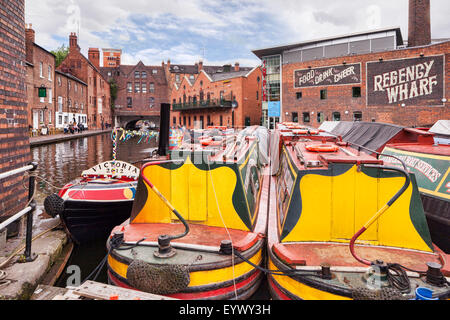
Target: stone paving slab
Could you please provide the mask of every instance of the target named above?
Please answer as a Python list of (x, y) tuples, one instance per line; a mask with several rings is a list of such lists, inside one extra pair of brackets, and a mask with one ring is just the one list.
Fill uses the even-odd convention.
[(55, 230), (57, 231), (52, 231), (33, 241), (32, 246), (32, 252), (38, 255), (36, 261), (25, 263), (13, 263), (2, 270), (6, 272), (6, 277), (2, 280), (7, 283), (3, 285), (0, 284), (0, 299), (16, 300), (25, 299), (29, 299), (39, 283), (40, 279), (44, 276), (61, 252), (67, 241), (67, 236), (65, 232), (61, 230)]

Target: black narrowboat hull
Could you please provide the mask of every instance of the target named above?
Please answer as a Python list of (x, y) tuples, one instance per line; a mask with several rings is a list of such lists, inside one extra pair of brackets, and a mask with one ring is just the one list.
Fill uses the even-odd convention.
[(450, 201), (443, 200), (423, 193), (421, 193), (422, 202), (426, 216), (427, 222), (431, 235), (433, 242), (443, 251), (448, 254), (450, 253)]
[(133, 198), (132, 200), (99, 202), (90, 201), (68, 200), (64, 201), (64, 211), (60, 215), (68, 233), (75, 243), (80, 244), (94, 241), (104, 239), (105, 241), (114, 227), (121, 224), (130, 217), (133, 202)]

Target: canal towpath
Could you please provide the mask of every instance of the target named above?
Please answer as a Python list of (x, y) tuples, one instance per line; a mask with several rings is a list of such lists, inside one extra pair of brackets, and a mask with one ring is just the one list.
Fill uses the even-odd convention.
[(34, 147), (36, 146), (48, 144), (61, 142), (69, 140), (92, 136), (110, 132), (113, 130), (111, 129), (104, 130), (87, 130), (80, 133), (70, 133), (50, 135), (45, 135), (33, 137), (30, 137), (29, 142), (30, 140), (30, 147)]

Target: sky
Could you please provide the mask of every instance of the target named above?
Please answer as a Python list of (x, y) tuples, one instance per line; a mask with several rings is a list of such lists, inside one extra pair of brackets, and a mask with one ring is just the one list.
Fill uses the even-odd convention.
[[(79, 36), (79, 45), (86, 56), (89, 47), (122, 49), (122, 64), (135, 64), (140, 61), (147, 65), (161, 65), (161, 61), (170, 59), (172, 64), (193, 64), (201, 59), (205, 65), (218, 65), (239, 63), (243, 66), (253, 67), (260, 64), (260, 60), (253, 54), (252, 50), (322, 38), (388, 27), (400, 27), (404, 40), (408, 35), (408, 0), (206, 0), (25, 0), (25, 13), (26, 23), (31, 23), (36, 33), (36, 43), (48, 50), (55, 50), (63, 44), (67, 46), (70, 32), (76, 32)], [(431, 0), (431, 28), (432, 38), (450, 38), (450, 0)]]

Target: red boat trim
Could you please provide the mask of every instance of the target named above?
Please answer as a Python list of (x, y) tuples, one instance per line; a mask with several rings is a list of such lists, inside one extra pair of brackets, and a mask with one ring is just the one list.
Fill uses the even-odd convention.
[[(233, 297), (235, 296), (235, 287), (233, 284), (226, 287), (205, 291), (196, 292), (188, 293), (179, 293), (167, 295), (164, 296), (180, 299), (192, 300), (197, 299), (225, 299), (226, 296)], [(262, 273), (258, 270), (249, 277), (241, 281), (236, 281), (236, 291), (245, 291), (245, 289), (254, 286), (262, 277)], [(117, 286), (138, 291), (123, 280), (113, 272), (108, 269), (108, 275), (110, 282)]]
[(272, 297), (278, 300), (294, 300), (294, 299), (290, 297), (283, 292), (279, 286), (275, 281), (272, 276), (269, 275), (268, 278), (268, 283), (271, 295), (272, 295)]

